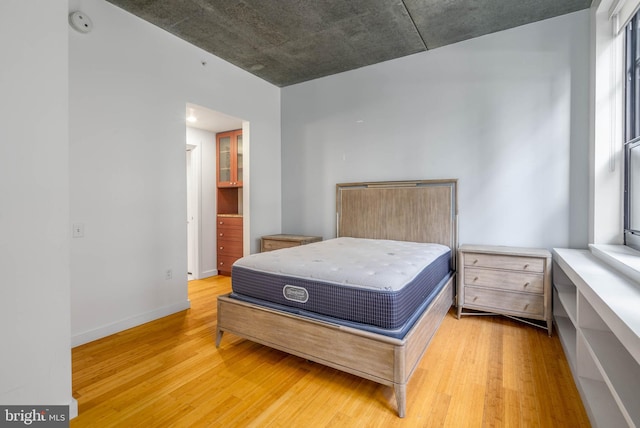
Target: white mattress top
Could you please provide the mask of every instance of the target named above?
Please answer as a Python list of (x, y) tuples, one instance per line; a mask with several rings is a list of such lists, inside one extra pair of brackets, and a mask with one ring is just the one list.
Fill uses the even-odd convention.
[(270, 273), (339, 284), (381, 290), (395, 291), (401, 289), (437, 257), (449, 251), (448, 247), (440, 244), (341, 237), (305, 245), (250, 255), (242, 258), (235, 262), (234, 266)]

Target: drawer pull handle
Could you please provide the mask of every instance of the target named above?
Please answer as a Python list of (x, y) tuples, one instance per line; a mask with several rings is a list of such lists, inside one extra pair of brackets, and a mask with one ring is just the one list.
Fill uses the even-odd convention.
[(225, 223), (222, 221), (220, 221), (219, 224), (222, 225)]
[(529, 305), (530, 304), (526, 304), (524, 308), (524, 310), (528, 310), (527, 309)]
[(473, 264), (477, 264), (478, 262), (478, 261), (476, 258), (473, 262)]
[(526, 282), (524, 285), (525, 288), (529, 286), (530, 284), (530, 282)]
[(225, 248), (222, 246), (218, 248), (221, 250), (222, 250)]
[(225, 234), (221, 233), (218, 235), (222, 237), (222, 236)]
[(473, 280), (474, 282), (478, 280), (479, 278), (476, 276)]
[(527, 269), (529, 266), (529, 264), (525, 264), (524, 267), (524, 269)]
[(474, 302), (479, 298), (477, 296), (476, 297), (475, 296), (473, 300)]

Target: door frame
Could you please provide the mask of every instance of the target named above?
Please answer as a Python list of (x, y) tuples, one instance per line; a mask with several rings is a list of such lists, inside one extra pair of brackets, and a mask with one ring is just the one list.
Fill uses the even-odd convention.
[(197, 145), (186, 144), (187, 193), (187, 272), (191, 269), (191, 279), (195, 280), (200, 279), (200, 256), (201, 252), (200, 243), (201, 226), (200, 219), (200, 187), (199, 178), (201, 174), (200, 169), (200, 151)]

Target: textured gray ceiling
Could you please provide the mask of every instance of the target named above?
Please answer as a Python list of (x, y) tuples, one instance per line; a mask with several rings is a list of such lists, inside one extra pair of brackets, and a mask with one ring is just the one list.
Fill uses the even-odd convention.
[(592, 0), (278, 0), (107, 0), (112, 3), (221, 58), (269, 82), (282, 87), (439, 47), (502, 30), (588, 8)]

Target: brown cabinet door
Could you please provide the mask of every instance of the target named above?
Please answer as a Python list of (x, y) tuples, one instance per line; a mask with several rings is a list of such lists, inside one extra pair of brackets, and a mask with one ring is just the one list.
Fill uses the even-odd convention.
[(243, 167), (243, 151), (242, 130), (236, 130), (217, 134), (217, 187), (242, 187)]

